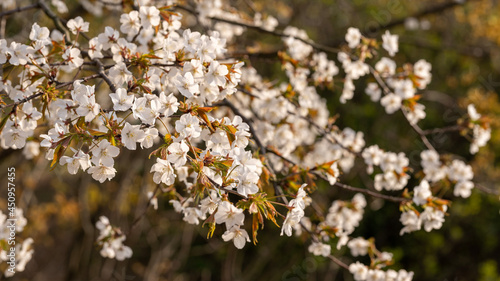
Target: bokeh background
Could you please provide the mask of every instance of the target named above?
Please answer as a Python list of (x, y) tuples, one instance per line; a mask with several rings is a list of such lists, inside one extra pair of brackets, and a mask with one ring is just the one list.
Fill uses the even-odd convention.
[[(379, 38), (386, 28), (400, 36), (400, 50), (395, 60), (399, 62), (414, 62), (422, 58), (432, 63), (433, 82), (421, 93), (428, 117), (419, 124), (424, 130), (452, 125), (466, 112), (466, 104), (473, 102), (481, 114), (491, 117), (493, 130), (491, 143), (480, 151), (472, 162), (476, 181), (482, 190), (475, 189), (469, 199), (455, 199), (442, 229), (428, 233), (422, 231), (399, 236), (400, 225), (398, 205), (369, 197), (363, 221), (353, 236), (374, 237), (379, 249), (395, 253), (395, 267), (415, 271), (415, 280), (500, 280), (500, 213), (498, 153), (500, 149), (500, 135), (497, 130), (500, 119), (500, 106), (497, 93), (500, 89), (500, 2), (492, 0), (448, 1), (373, 0), (369, 1), (325, 0), (282, 0), (272, 1), (230, 0), (230, 4), (252, 15), (256, 11), (275, 16), (280, 22), (280, 30), (289, 25), (303, 28), (315, 42), (330, 46), (341, 46), (347, 27), (358, 27), (365, 35)], [(24, 272), (16, 274), (11, 280), (325, 280), (352, 280), (351, 275), (327, 259), (313, 256), (307, 252), (307, 237), (280, 237), (278, 228), (269, 223), (259, 234), (259, 245), (247, 244), (242, 251), (221, 240), (221, 229), (210, 239), (206, 239), (207, 227), (187, 225), (168, 203), (170, 194), (159, 195), (158, 211), (147, 207), (146, 193), (155, 187), (149, 170), (153, 162), (139, 152), (122, 151), (116, 163), (117, 175), (112, 181), (99, 184), (87, 174), (69, 175), (63, 166), (50, 171), (49, 162), (42, 156), (28, 162), (20, 151), (0, 150), (0, 177), (6, 182), (7, 167), (16, 166), (17, 204), (24, 209), (28, 224), (22, 236), (34, 238), (35, 255)], [(418, 153), (425, 148), (399, 115), (386, 115), (382, 107), (371, 102), (363, 92), (365, 82), (359, 81), (354, 99), (345, 105), (340, 105), (341, 82), (332, 88), (320, 90), (332, 114), (339, 114), (338, 124), (364, 132), (367, 144), (379, 144), (383, 149), (406, 152), (413, 164), (418, 164)], [(255, 67), (269, 80), (285, 79), (280, 65), (272, 54), (283, 47), (279, 38), (249, 30), (229, 50), (234, 53), (251, 51), (263, 54), (248, 57), (247, 62)], [(130, 232), (125, 243), (134, 249), (133, 258), (122, 262), (101, 258), (95, 244), (97, 233), (94, 226), (100, 215), (107, 215), (112, 223)], [(53, 27), (52, 23), (41, 11), (32, 10), (2, 18), (2, 34), (9, 40), (27, 42), (32, 23), (36, 21), (42, 26)], [(86, 12), (77, 0), (65, 0), (71, 10), (63, 18), (68, 19), (81, 16), (92, 24), (89, 36), (95, 36), (107, 25), (118, 27), (120, 12), (105, 8), (103, 15), (96, 17)], [(441, 153), (453, 152), (466, 161), (471, 161), (468, 141), (458, 133), (453, 132), (443, 135), (432, 135), (430, 140)], [(320, 185), (313, 197), (326, 210), (334, 199), (352, 198), (351, 193)], [(358, 165), (349, 173), (340, 180), (355, 186), (364, 187), (372, 179), (361, 176), (365, 165)], [(356, 261), (344, 249), (332, 252), (346, 263)], [(186, 14), (185, 22), (196, 30), (203, 30)], [(0, 192), (0, 208), (6, 210), (6, 192)], [(132, 224), (139, 216), (141, 220), (130, 230)], [(18, 1), (20, 6), (31, 1)]]

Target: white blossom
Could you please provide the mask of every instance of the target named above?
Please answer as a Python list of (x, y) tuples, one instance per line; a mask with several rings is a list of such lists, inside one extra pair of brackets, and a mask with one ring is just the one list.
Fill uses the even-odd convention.
[(240, 225), (233, 225), (232, 227), (225, 232), (222, 236), (223, 240), (227, 242), (228, 241), (233, 240), (233, 242), (236, 248), (241, 249), (245, 246), (246, 242), (250, 242), (250, 239), (248, 234), (245, 229), (240, 229)]
[(359, 44), (362, 36), (359, 30), (359, 29), (351, 27), (349, 29), (348, 27), (347, 33), (345, 36), (345, 40), (348, 42), (349, 48), (356, 48)]
[(219, 224), (225, 223), (227, 229), (229, 229), (233, 226), (243, 225), (244, 217), (243, 209), (236, 208), (234, 205), (227, 201), (222, 201), (224, 202), (220, 203), (214, 217), (216, 223)]
[(382, 46), (389, 54), (390, 56), (394, 56), (398, 51), (399, 50), (398, 41), (399, 36), (397, 35), (391, 35), (389, 31), (387, 30), (382, 36), (383, 43)]
[(76, 35), (78, 33), (85, 33), (89, 31), (89, 22), (85, 22), (82, 17), (78, 16), (78, 17), (69, 20), (66, 25), (71, 32)]
[(153, 173), (154, 171), (153, 180), (155, 183), (159, 184), (162, 182), (166, 184), (167, 185), (171, 185), (174, 183), (176, 176), (173, 169), (170, 164), (169, 161), (158, 158), (157, 159), (157, 163), (153, 165), (150, 172)]
[(322, 256), (327, 257), (330, 255), (331, 251), (331, 246), (327, 244), (325, 244), (318, 242), (314, 242), (308, 247), (308, 251), (313, 254), (317, 256)]

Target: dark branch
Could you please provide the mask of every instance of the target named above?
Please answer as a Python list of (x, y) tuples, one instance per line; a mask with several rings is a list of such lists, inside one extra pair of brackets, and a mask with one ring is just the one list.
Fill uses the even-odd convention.
[[(265, 29), (259, 26), (253, 25), (231, 20), (218, 17), (207, 17), (208, 19), (220, 22), (222, 22), (247, 28), (255, 30), (265, 34), (269, 34), (278, 37), (291, 37), (302, 42), (307, 44), (318, 50), (331, 53), (338, 53), (339, 49), (316, 43), (311, 40), (307, 40), (302, 38), (297, 37), (288, 35), (278, 30), (273, 31)], [(194, 15), (197, 17), (199, 16), (199, 13), (194, 10), (190, 8), (178, 5), (180, 6), (175, 6), (178, 8)]]
[(39, 7), (40, 6), (36, 3), (34, 4), (21, 7), (18, 7), (14, 9), (1, 12), (0, 13), (0, 18), (5, 16), (20, 12), (32, 9)]
[(422, 132), (424, 135), (437, 134), (448, 132), (452, 132), (459, 131), (465, 128), (465, 127), (458, 125), (454, 125), (456, 126), (452, 126), (441, 128), (437, 128), (433, 129), (423, 130)]
[(366, 33), (371, 33), (391, 28), (400, 25), (404, 24), (408, 18), (418, 18), (416, 19), (422, 18), (426, 16), (434, 14), (438, 14), (445, 11), (456, 7), (461, 6), (468, 1), (461, 1), (455, 0), (451, 1), (434, 5), (436, 6), (427, 7), (419, 11), (412, 15), (407, 16), (402, 18), (396, 19), (386, 24), (382, 24), (375, 28), (370, 30), (365, 30)]

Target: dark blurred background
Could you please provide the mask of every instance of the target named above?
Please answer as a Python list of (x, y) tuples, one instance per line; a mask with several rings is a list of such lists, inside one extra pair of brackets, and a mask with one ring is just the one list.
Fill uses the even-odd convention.
[[(396, 57), (396, 62), (415, 62), (422, 58), (432, 63), (433, 82), (421, 93), (428, 117), (419, 123), (423, 130), (451, 125), (466, 112), (467, 103), (473, 102), (481, 114), (491, 117), (493, 130), (491, 144), (481, 149), (472, 163), (476, 181), (484, 191), (475, 189), (470, 198), (454, 200), (442, 229), (428, 233), (421, 231), (400, 236), (399, 210), (396, 204), (369, 198), (363, 221), (352, 236), (375, 237), (377, 248), (394, 253), (396, 264), (392, 267), (415, 271), (415, 280), (500, 280), (500, 210), (498, 181), (500, 177), (497, 154), (500, 149), (500, 135), (497, 131), (500, 113), (497, 93), (500, 89), (500, 2), (489, 0), (464, 1), (463, 5), (455, 1), (412, 1), (408, 0), (336, 1), (331, 0), (311, 1), (304, 0), (282, 1), (240, 0), (229, 3), (251, 14), (254, 10), (275, 16), (280, 22), (280, 30), (289, 25), (305, 29), (311, 38), (324, 45), (339, 47), (349, 26), (358, 27), (365, 35), (379, 38), (386, 28), (400, 36), (400, 50)], [(159, 197), (159, 210), (147, 209), (146, 193), (155, 187), (149, 170), (153, 162), (140, 153), (123, 150), (116, 163), (117, 177), (100, 185), (87, 174), (69, 175), (63, 166), (50, 171), (49, 162), (41, 156), (32, 161), (26, 161), (20, 151), (0, 150), (0, 178), (6, 179), (7, 167), (16, 166), (17, 205), (24, 209), (28, 224), (22, 235), (34, 239), (35, 252), (25, 271), (17, 274), (10, 280), (328, 280), (352, 280), (352, 276), (327, 259), (313, 256), (307, 252), (307, 237), (280, 237), (278, 228), (270, 223), (259, 234), (259, 245), (247, 244), (242, 251), (221, 240), (222, 229), (217, 229), (213, 238), (206, 240), (207, 228), (189, 225), (170, 207), (168, 194)], [(406, 152), (414, 166), (418, 165), (418, 154), (424, 147), (399, 115), (386, 115), (382, 106), (370, 102), (364, 91), (365, 81), (359, 81), (353, 101), (341, 106), (338, 101), (341, 91), (341, 82), (334, 86), (334, 90), (320, 90), (332, 114), (340, 114), (337, 124), (364, 132), (367, 145), (377, 144), (385, 150)], [(94, 226), (100, 215), (109, 216), (111, 223), (129, 231), (133, 221), (145, 212), (142, 218), (131, 231), (124, 243), (133, 249), (133, 258), (122, 262), (102, 258), (95, 244), (97, 233)], [(53, 23), (39, 11), (34, 10), (4, 18), (5, 37), (26, 43), (32, 22), (51, 28)], [(91, 23), (90, 36), (95, 36), (107, 25), (118, 27), (119, 12), (105, 9), (104, 16), (94, 18), (76, 1), (67, 1), (70, 12), (62, 16), (68, 20), (79, 15)], [(249, 30), (229, 50), (236, 52), (251, 46), (253, 51), (272, 52), (282, 48), (281, 40)], [(431, 141), (441, 153), (453, 152), (466, 161), (470, 161), (469, 142), (457, 133), (430, 137)], [(249, 62), (270, 80), (284, 79), (279, 63), (268, 57), (252, 57)], [(351, 198), (353, 194), (319, 184), (319, 191), (312, 196), (325, 211), (333, 200)], [(366, 168), (360, 164), (340, 180), (363, 188), (369, 179), (357, 176)], [(332, 252), (346, 263), (355, 261), (345, 249)], [(0, 208), (5, 209), (6, 191), (0, 194)]]

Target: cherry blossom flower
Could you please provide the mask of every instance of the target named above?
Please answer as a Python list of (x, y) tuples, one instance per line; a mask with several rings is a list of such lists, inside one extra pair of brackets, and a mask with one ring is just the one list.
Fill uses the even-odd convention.
[(346, 36), (345, 34), (345, 39), (348, 43), (350, 49), (356, 48), (359, 44), (362, 36), (359, 30), (359, 29), (351, 27), (349, 28), (348, 28)]
[(107, 180), (111, 180), (115, 175), (116, 173), (116, 169), (112, 167), (106, 166), (101, 164), (101, 165), (96, 166), (92, 166), (88, 169), (88, 173), (92, 175), (92, 179), (93, 178), (101, 183), (102, 183)]
[(94, 165), (103, 165), (107, 167), (112, 167), (114, 164), (114, 160), (113, 158), (118, 156), (120, 152), (119, 148), (115, 146), (111, 145), (111, 144), (108, 140), (104, 139), (95, 147), (91, 150), (92, 154), (92, 156), (91, 160)]
[(421, 181), (420, 185), (414, 188), (414, 194), (413, 201), (418, 205), (423, 205), (427, 203), (427, 199), (431, 197), (432, 195), (429, 184), (426, 180), (422, 180), (424, 181)]
[(169, 145), (168, 149), (169, 155), (167, 156), (167, 160), (171, 162), (174, 166), (176, 168), (177, 168), (184, 165), (187, 161), (187, 154), (189, 150), (189, 146), (186, 144), (184, 140), (181, 140), (181, 141), (177, 143), (175, 142), (170, 145)]
[(184, 76), (179, 76), (176, 82), (176, 84), (177, 88), (182, 95), (188, 98), (190, 98), (199, 93), (199, 84), (194, 81), (194, 78), (191, 72), (187, 72)]
[(153, 26), (158, 26), (160, 23), (160, 12), (156, 7), (152, 6), (142, 6), (139, 11), (140, 13), (141, 23), (143, 27), (147, 29)]
[(49, 36), (50, 36), (50, 32), (48, 28), (46, 27), (41, 27), (36, 23), (34, 23), (30, 32), (29, 39), (33, 41), (38, 41), (42, 43), (43, 45), (47, 45), (51, 43)]
[(176, 176), (173, 169), (170, 164), (169, 161), (158, 158), (157, 159), (157, 163), (153, 165), (150, 172), (153, 173), (154, 171), (153, 180), (155, 183), (159, 184), (162, 182), (166, 184), (167, 185), (171, 185), (174, 183)]
[(177, 112), (179, 105), (179, 103), (177, 99), (174, 95), (173, 93), (167, 96), (163, 91), (159, 96), (159, 101), (161, 106), (160, 113), (164, 115), (166, 117), (168, 117), (172, 115)]
[(421, 213), (420, 217), (424, 226), (425, 231), (429, 232), (433, 229), (437, 229), (441, 228), (444, 221), (444, 211), (439, 210), (431, 207), (426, 207), (424, 211), (424, 212)]
[(368, 275), (368, 267), (358, 261), (355, 263), (353, 263), (349, 265), (349, 272), (353, 274), (356, 281), (364, 281), (367, 279)]
[(385, 108), (386, 113), (387, 111), (387, 114), (392, 114), (401, 108), (402, 102), (402, 98), (399, 96), (392, 93), (385, 95), (381, 100), (380, 99), (382, 106), (386, 107)]
[(219, 224), (225, 223), (227, 229), (229, 229), (233, 226), (243, 225), (244, 217), (243, 210), (235, 207), (234, 205), (227, 201), (222, 201), (224, 202), (220, 203), (214, 217), (216, 223)]
[(144, 131), (145, 135), (145, 136), (141, 142), (141, 147), (144, 148), (149, 148), (153, 146), (154, 144), (155, 139), (159, 138), (158, 137), (158, 129), (154, 128), (149, 128)]
[(383, 43), (382, 46), (389, 54), (390, 56), (394, 56), (398, 51), (399, 49), (398, 44), (398, 40), (399, 36), (397, 35), (391, 35), (389, 31), (387, 30), (382, 36)]
[(464, 198), (468, 198), (471, 194), (471, 191), (474, 187), (474, 183), (466, 180), (467, 181), (461, 181), (456, 184), (453, 191), (454, 195), (458, 197), (459, 196)]
[(109, 95), (113, 103), (113, 109), (117, 111), (125, 111), (131, 108), (134, 101), (134, 96), (132, 95), (128, 95), (127, 90), (123, 88), (118, 88), (116, 92), (117, 93), (112, 93)]
[(115, 227), (111, 226), (108, 218), (103, 216), (102, 215), (96, 223), (96, 227), (100, 232), (97, 241), (98, 245), (102, 247), (100, 252), (101, 256), (108, 258), (115, 258), (120, 261), (124, 260), (131, 257), (133, 252), (130, 247), (122, 244), (126, 240), (126, 236), (122, 233), (120, 229)]
[(240, 225), (233, 225), (232, 227), (225, 232), (222, 236), (223, 240), (227, 242), (228, 241), (233, 240), (233, 242), (236, 248), (241, 249), (245, 246), (246, 242), (250, 242), (250, 239), (248, 234), (245, 229), (240, 229)]
[(325, 244), (318, 242), (314, 242), (308, 247), (308, 251), (313, 254), (317, 256), (322, 256), (327, 257), (330, 255), (331, 251), (331, 246), (327, 244)]
[(145, 137), (145, 133), (144, 131), (140, 129), (140, 125), (131, 125), (130, 123), (126, 122), (125, 123), (124, 127), (121, 131), (121, 140), (125, 147), (129, 149), (130, 150), (136, 150), (137, 142), (142, 142), (142, 141)]
[(80, 50), (76, 48), (68, 48), (64, 53), (62, 56), (68, 63), (72, 68), (76, 68), (80, 67), (83, 63), (83, 60), (80, 55)]
[(68, 172), (73, 175), (77, 173), (80, 168), (84, 171), (86, 171), (91, 165), (91, 163), (89, 155), (85, 153), (81, 152), (78, 151), (72, 148), (70, 148), (74, 153), (75, 154), (71, 157), (67, 156), (62, 156), (60, 160), (59, 161), (61, 165), (67, 165)]
[(78, 17), (69, 20), (66, 25), (71, 32), (76, 35), (78, 33), (85, 33), (89, 31), (89, 22), (85, 22), (82, 17), (78, 16)]
[(120, 31), (128, 35), (134, 35), (138, 33), (141, 27), (141, 22), (138, 11), (132, 11), (127, 14), (127, 13), (121, 15), (120, 20), (121, 25), (120, 27)]
[(7, 50), (6, 52), (10, 55), (9, 63), (13, 65), (25, 65), (28, 61), (28, 56), (32, 54), (34, 50), (33, 48), (26, 45), (14, 42), (11, 42), (10, 46)]
[(105, 26), (105, 32), (98, 35), (97, 39), (100, 44), (102, 45), (102, 50), (106, 50), (110, 49), (112, 45), (116, 43), (119, 37), (119, 32), (111, 27), (107, 26), (106, 28)]
[(175, 127), (176, 131), (180, 133), (181, 137), (186, 138), (196, 138), (200, 136), (201, 132), (201, 127), (199, 126), (199, 122), (198, 118), (190, 114), (185, 114), (180, 117), (180, 119), (175, 122)]
[(357, 256), (363, 256), (367, 254), (368, 252), (368, 247), (370, 246), (370, 242), (369, 241), (362, 238), (362, 237), (351, 239), (347, 244), (351, 252), (352, 256), (356, 257)]

